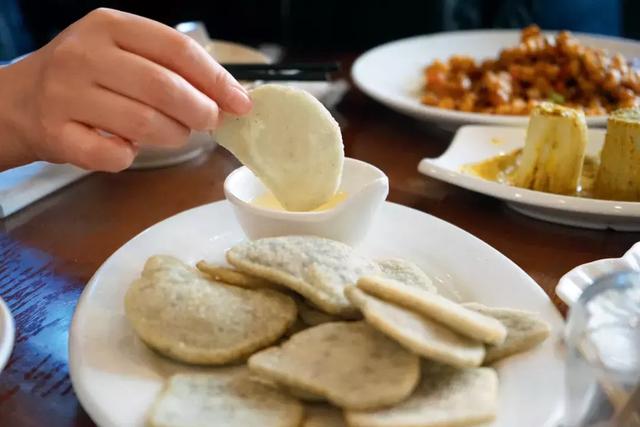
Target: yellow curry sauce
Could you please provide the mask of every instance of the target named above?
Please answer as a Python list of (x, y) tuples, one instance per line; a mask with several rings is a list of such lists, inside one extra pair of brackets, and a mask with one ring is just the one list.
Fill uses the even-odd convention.
[[(522, 149), (517, 149), (511, 152), (498, 155), (490, 158), (481, 162), (468, 164), (462, 167), (462, 172), (488, 180), (509, 185), (514, 185), (513, 177), (519, 165)], [(579, 185), (576, 189), (575, 195), (581, 197), (592, 197), (592, 192), (594, 183), (597, 173), (599, 162), (597, 158), (592, 156), (585, 156)]]
[[(258, 196), (251, 201), (253, 205), (264, 208), (284, 211), (285, 209), (275, 196), (271, 192), (267, 192), (259, 196)], [(344, 201), (347, 197), (346, 192), (337, 192), (333, 197), (320, 206), (310, 211), (312, 212), (325, 211), (333, 208)]]

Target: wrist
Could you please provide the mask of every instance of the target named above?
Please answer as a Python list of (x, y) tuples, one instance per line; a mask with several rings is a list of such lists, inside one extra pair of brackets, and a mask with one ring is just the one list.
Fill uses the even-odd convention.
[(28, 115), (26, 98), (29, 96), (28, 89), (25, 84), (24, 72), (20, 63), (0, 68), (0, 93), (4, 94), (0, 107), (0, 170), (18, 166), (29, 163), (36, 160), (27, 142), (28, 127), (26, 117)]

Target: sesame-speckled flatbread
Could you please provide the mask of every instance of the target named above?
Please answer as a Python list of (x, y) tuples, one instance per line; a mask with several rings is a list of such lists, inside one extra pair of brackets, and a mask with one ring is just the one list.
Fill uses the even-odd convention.
[(419, 378), (419, 358), (363, 321), (327, 323), (307, 329), (293, 336), (279, 347), (271, 347), (255, 354), (249, 358), (248, 365), (251, 371), (279, 383), (325, 397), (328, 401), (338, 406), (355, 409), (375, 408), (396, 403), (408, 397), (415, 387)]
[(209, 276), (211, 279), (228, 284), (250, 289), (257, 289), (272, 288), (274, 284), (263, 279), (255, 277), (239, 271), (226, 267), (206, 262), (207, 261), (200, 261), (195, 265), (201, 272)]
[(178, 374), (169, 378), (165, 387), (158, 397), (149, 414), (148, 423), (149, 427), (198, 427), (215, 426), (236, 427), (298, 427), (303, 418), (303, 406), (293, 398), (277, 390), (250, 378), (246, 367), (224, 369), (205, 374)]
[(305, 323), (298, 317), (291, 325), (287, 330), (283, 336), (287, 337), (291, 336), (303, 330), (308, 328), (310, 326)]
[(503, 358), (526, 351), (536, 346), (544, 341), (550, 335), (550, 326), (535, 313), (516, 309), (487, 307), (477, 303), (466, 303), (464, 306), (479, 313), (496, 318), (506, 326), (507, 330), (507, 336), (505, 341), (499, 345), (486, 345), (485, 364), (490, 364)]
[(342, 410), (333, 406), (326, 404), (307, 404), (305, 407), (305, 416), (302, 427), (347, 427)]
[(325, 323), (337, 321), (341, 320), (339, 317), (325, 313), (311, 306), (307, 303), (303, 301), (297, 302), (297, 304), (299, 317), (306, 325), (311, 326), (316, 326)]
[(326, 402), (325, 397), (315, 394), (299, 388), (278, 384), (278, 387), (285, 391), (290, 395), (302, 401), (307, 402), (315, 403), (322, 402)]
[(209, 280), (197, 270), (170, 256), (153, 256), (147, 261), (140, 277), (132, 283), (125, 296), (125, 310), (127, 318), (138, 336), (149, 346), (168, 357), (187, 363), (202, 364), (224, 364), (241, 359), (279, 339), (296, 319), (297, 311), (294, 301), (288, 296), (273, 290), (250, 290)]
[(345, 415), (349, 426), (354, 427), (458, 427), (474, 425), (495, 419), (497, 407), (498, 376), (492, 368), (468, 368), (460, 369), (432, 362), (424, 362), (422, 366), (422, 379), (420, 384), (410, 397), (397, 405), (373, 411), (347, 411)]
[(314, 236), (285, 236), (262, 239), (240, 243), (229, 250), (226, 255), (228, 262), (241, 271), (287, 287), (299, 293), (315, 306), (330, 314), (342, 316), (352, 316), (358, 312), (344, 296), (344, 287), (355, 284), (361, 276), (380, 274), (380, 269), (376, 263), (358, 254), (349, 246), (339, 242)]
[(472, 367), (481, 365), (485, 354), (484, 346), (479, 342), (460, 335), (440, 324), (404, 308), (377, 298), (351, 285), (345, 292), (347, 296), (362, 312), (366, 321), (374, 327), (398, 342), (408, 349), (426, 358), (460, 367)]
[(273, 388), (277, 388), (285, 393), (302, 401), (313, 403), (326, 402), (326, 399), (322, 396), (316, 395), (304, 390), (291, 386), (276, 382), (275, 380), (266, 377), (255, 372), (251, 372), (251, 378), (257, 381), (267, 385)]
[(437, 292), (437, 289), (430, 277), (419, 267), (412, 262), (406, 260), (395, 258), (377, 260), (377, 263), (381, 269), (384, 277), (398, 281), (408, 286), (427, 290), (433, 292)]
[(357, 284), (358, 288), (372, 295), (384, 300), (409, 309), (446, 326), (450, 329), (469, 338), (491, 344), (502, 344), (507, 336), (507, 329), (502, 323), (494, 318), (469, 309), (444, 297), (427, 290), (409, 286), (395, 280), (374, 276), (366, 276), (359, 279)]

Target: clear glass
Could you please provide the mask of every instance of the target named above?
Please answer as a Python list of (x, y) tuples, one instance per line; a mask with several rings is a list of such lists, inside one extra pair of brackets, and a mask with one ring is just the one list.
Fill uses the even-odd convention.
[(624, 272), (603, 277), (584, 291), (578, 302), (573, 305), (569, 313), (566, 335), (567, 350), (566, 411), (564, 426), (569, 427), (640, 427), (640, 272)]

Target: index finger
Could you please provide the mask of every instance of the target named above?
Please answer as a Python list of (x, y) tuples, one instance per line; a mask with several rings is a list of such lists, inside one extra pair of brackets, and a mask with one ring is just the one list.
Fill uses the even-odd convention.
[(177, 73), (183, 77), (196, 88), (215, 101), (223, 110), (237, 114), (247, 113), (251, 108), (251, 101), (245, 90), (228, 71), (213, 59), (204, 48), (190, 38), (174, 29), (163, 24), (140, 16), (118, 11), (110, 11), (113, 15), (110, 20), (111, 35), (116, 44), (122, 49), (144, 57), (165, 67)]

